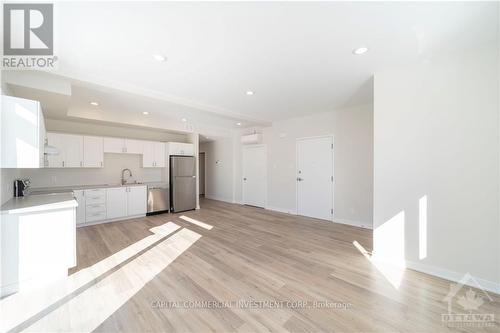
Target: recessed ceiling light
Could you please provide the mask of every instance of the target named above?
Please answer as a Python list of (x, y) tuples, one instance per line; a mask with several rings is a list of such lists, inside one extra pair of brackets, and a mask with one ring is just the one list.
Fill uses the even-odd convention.
[(250, 95), (248, 96), (254, 95), (254, 92), (249, 90), (247, 92), (246, 90), (246, 95)]
[(164, 62), (166, 59), (166, 57), (160, 54), (155, 54), (154, 53), (153, 58), (156, 60), (160, 62)]
[(241, 122), (237, 122), (236, 124), (237, 126), (241, 126), (243, 124)]
[(357, 48), (352, 51), (353, 53), (353, 54), (357, 55), (361, 55), (367, 52), (368, 50), (368, 48), (366, 47), (359, 47)]
[(149, 115), (149, 112), (147, 111), (143, 111), (142, 114), (145, 115)]
[(90, 102), (90, 104), (94, 106), (98, 106), (100, 104), (97, 102)]
[(180, 119), (183, 121), (181, 122), (187, 122), (187, 119), (185, 118)]

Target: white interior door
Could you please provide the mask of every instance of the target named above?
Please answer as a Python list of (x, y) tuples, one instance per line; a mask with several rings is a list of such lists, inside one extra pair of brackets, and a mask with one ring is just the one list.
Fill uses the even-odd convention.
[(333, 215), (333, 137), (327, 137), (297, 139), (297, 172), (296, 176), (297, 186), (297, 214), (327, 220), (332, 220)]
[(266, 147), (263, 145), (256, 145), (254, 146), (245, 146), (243, 149), (243, 203), (249, 205), (260, 207), (266, 207), (267, 185), (267, 166)]

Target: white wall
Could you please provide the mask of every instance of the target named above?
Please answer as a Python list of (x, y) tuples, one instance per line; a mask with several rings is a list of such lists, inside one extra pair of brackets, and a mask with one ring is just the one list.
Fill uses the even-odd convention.
[[(263, 132), (263, 142), (267, 145), (268, 157), (268, 208), (296, 214), (296, 138), (333, 134), (335, 139), (335, 221), (366, 227), (372, 227), (373, 141), (373, 105), (363, 105), (304, 117), (275, 122), (271, 127), (254, 130)], [(201, 146), (206, 151), (207, 164), (206, 168), (207, 196), (224, 197), (226, 201), (242, 203), (242, 147), (239, 134), (229, 138), (221, 139)], [(220, 159), (223, 165), (215, 166), (214, 159)], [(233, 174), (232, 181), (229, 177)]]
[(210, 142), (202, 143), (200, 145), (200, 152), (205, 152), (206, 164), (205, 162), (206, 179), (205, 197), (213, 199), (231, 202), (234, 202), (234, 194), (233, 186), (234, 182), (233, 177), (233, 160), (234, 156), (232, 151), (233, 147), (233, 138), (229, 137)]
[(365, 105), (316, 114), (310, 116), (274, 122), (272, 127), (264, 128), (264, 141), (268, 146), (268, 207), (283, 211), (296, 212), (296, 139), (299, 138), (332, 134), (334, 138), (334, 204), (335, 208), (334, 219), (338, 222), (371, 227), (372, 223), (373, 145), (373, 105)]
[[(374, 99), (374, 201), (375, 255), (379, 251), (400, 252), (407, 261), (410, 267), (451, 279), (458, 279), (466, 272), (497, 285), (500, 280), (499, 163), (499, 85), (498, 45), (468, 53), (457, 53), (446, 57), (432, 58), (417, 66), (396, 68), (375, 74)], [(398, 237), (384, 235), (382, 226), (390, 226), (389, 220), (399, 214), (400, 219), (391, 221), (404, 227), (403, 248), (388, 249), (383, 243), (397, 247)], [(423, 197), (427, 197), (427, 215), (419, 203)], [(427, 232), (423, 233), (426, 216)]]

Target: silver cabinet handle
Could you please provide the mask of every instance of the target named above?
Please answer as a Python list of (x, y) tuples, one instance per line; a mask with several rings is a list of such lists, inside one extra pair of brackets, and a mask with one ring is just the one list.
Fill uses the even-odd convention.
[(66, 162), (62, 161), (62, 166), (65, 167), (65, 163)]
[(246, 179), (248, 178), (243, 178), (244, 181), (248, 180)]
[(100, 166), (102, 167), (103, 166), (103, 162), (101, 160), (100, 162)]
[(297, 181), (303, 181), (303, 178), (297, 177)]
[(80, 161), (80, 167), (84, 166), (83, 165), (83, 161)]

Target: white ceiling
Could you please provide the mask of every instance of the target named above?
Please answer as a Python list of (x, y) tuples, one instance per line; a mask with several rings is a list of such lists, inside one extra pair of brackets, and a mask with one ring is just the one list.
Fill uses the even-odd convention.
[[(386, 67), (431, 58), (435, 53), (454, 52), (491, 43), (498, 39), (498, 3), (492, 2), (403, 2), (217, 2), (58, 2), (55, 6), (56, 53), (60, 60), (57, 74), (72, 78), (73, 85), (69, 116), (96, 117), (99, 113), (88, 105), (89, 100), (99, 100), (107, 118), (127, 118), (145, 121), (139, 114), (145, 107), (152, 112), (148, 122), (157, 123), (161, 117), (176, 119), (187, 116), (191, 121), (217, 127), (233, 127), (238, 120), (249, 126), (355, 104), (372, 102), (372, 78), (374, 73)], [(358, 46), (369, 46), (369, 52), (361, 56), (354, 56), (351, 51)], [(152, 54), (162, 54), (169, 59), (165, 62), (153, 60)], [(246, 90), (253, 90), (256, 95), (246, 96)]]

